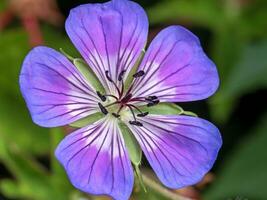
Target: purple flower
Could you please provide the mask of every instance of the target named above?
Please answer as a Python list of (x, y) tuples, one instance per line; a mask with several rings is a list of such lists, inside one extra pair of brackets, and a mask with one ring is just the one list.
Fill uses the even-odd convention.
[(82, 191), (93, 194), (106, 194), (117, 200), (124, 200), (129, 198), (133, 187), (134, 177), (128, 149), (125, 144), (125, 139), (119, 123), (124, 123), (135, 137), (151, 166), (162, 183), (170, 188), (179, 188), (196, 183), (210, 170), (216, 158), (222, 142), (218, 129), (208, 121), (195, 117), (185, 115), (159, 114), (153, 114), (143, 110), (144, 107), (151, 108), (156, 108), (163, 102), (184, 102), (205, 99), (215, 92), (219, 83), (218, 75), (215, 64), (205, 55), (196, 36), (186, 29), (180, 26), (170, 26), (159, 33), (150, 45), (140, 63), (141, 56), (146, 43), (148, 30), (148, 19), (143, 9), (136, 3), (126, 0), (113, 0), (103, 4), (86, 4), (72, 9), (66, 23), (66, 30), (71, 40), (103, 86), (103, 91), (95, 89), (93, 83), (69, 60), (63, 54), (46, 47), (36, 47), (27, 56), (23, 64), (20, 77), (21, 90), (31, 114), (33, 121), (40, 126), (51, 127), (66, 125), (96, 113), (103, 113), (103, 118), (76, 131), (67, 136), (59, 145), (56, 151), (56, 156), (65, 169), (73, 185)]

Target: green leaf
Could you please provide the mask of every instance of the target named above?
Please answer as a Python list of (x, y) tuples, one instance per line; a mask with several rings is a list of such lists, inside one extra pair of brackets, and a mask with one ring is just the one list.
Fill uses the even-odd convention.
[(103, 86), (95, 74), (90, 67), (86, 64), (84, 60), (77, 58), (73, 60), (74, 64), (84, 77), (93, 87), (96, 91), (98, 91), (102, 93), (105, 93), (105, 90)]
[(103, 113), (97, 112), (99, 113), (95, 113), (91, 115), (89, 115), (89, 116), (76, 121), (70, 124), (70, 126), (75, 127), (76, 127), (80, 128), (93, 123), (99, 120), (105, 116)]
[(267, 167), (267, 153), (266, 148), (267, 140), (267, 136), (266, 132), (267, 128), (267, 113), (256, 128), (252, 129), (251, 134), (238, 144), (236, 145), (235, 150), (224, 162), (223, 166), (219, 172), (215, 182), (209, 189), (205, 195), (204, 199), (210, 200), (217, 199), (228, 199), (232, 197), (241, 196), (245, 197), (247, 199), (266, 199), (267, 195), (266, 185), (267, 175), (266, 171)]
[(186, 20), (198, 24), (209, 27), (216, 27), (220, 24), (225, 20), (224, 16), (224, 12), (222, 7), (218, 6), (217, 1), (208, 0), (204, 1), (198, 0), (190, 0), (192, 1), (184, 0), (165, 0), (160, 2), (154, 6), (148, 9), (148, 13), (150, 21), (153, 24), (166, 23), (166, 21), (172, 21), (177, 22), (177, 19)]
[(153, 114), (170, 115), (179, 115), (184, 113), (183, 109), (179, 106), (173, 103), (158, 103), (160, 104), (150, 107), (144, 106), (140, 106), (139, 109), (140, 109), (144, 112), (150, 112), (148, 113)]
[(223, 122), (227, 120), (232, 112), (234, 107), (238, 100), (241, 96), (255, 90), (267, 87), (267, 80), (266, 76), (267, 72), (267, 61), (266, 57), (267, 47), (267, 41), (263, 41), (263, 42), (247, 46), (245, 50), (243, 51), (238, 63), (235, 66), (228, 74), (227, 78), (222, 84), (220, 89), (217, 93), (215, 97), (211, 99), (212, 111), (214, 118), (218, 120)]
[(7, 1), (5, 0), (1, 0), (0, 3), (0, 12), (4, 11), (4, 9), (7, 9)]
[(131, 160), (133, 164), (137, 166), (140, 165), (142, 157), (142, 151), (132, 132), (130, 130), (123, 122), (120, 122), (119, 125), (119, 127), (123, 135), (124, 140)]
[(17, 97), (12, 95), (2, 95), (0, 98), (0, 130), (1, 140), (4, 140), (6, 145), (15, 145), (27, 152), (39, 155), (49, 151), (49, 140), (48, 129), (43, 128), (39, 127), (33, 123), (28, 111), (21, 97)]

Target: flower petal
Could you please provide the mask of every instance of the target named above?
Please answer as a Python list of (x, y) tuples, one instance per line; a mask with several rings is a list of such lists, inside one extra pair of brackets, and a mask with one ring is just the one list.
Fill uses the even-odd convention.
[(84, 128), (78, 130), (66, 137), (58, 146), (56, 152), (56, 157), (64, 167), (73, 185), (77, 188), (85, 192), (97, 195), (108, 195), (117, 200), (125, 200), (129, 198), (133, 187), (133, 172), (121, 133), (114, 119), (111, 121), (105, 118), (97, 122)]
[(179, 188), (197, 183), (211, 168), (215, 161), (222, 142), (220, 134), (217, 128), (207, 121), (199, 118), (186, 116), (163, 116), (151, 115), (139, 121), (143, 123), (143, 127), (140, 127), (129, 125), (129, 127), (132, 131), (137, 139), (147, 159), (161, 181), (168, 187), (176, 189)]
[(47, 47), (36, 47), (26, 57), (23, 64), (20, 76), (20, 88), (29, 109), (34, 122), (40, 126), (51, 127), (59, 126), (68, 124), (98, 111), (97, 102), (98, 101), (97, 96), (92, 88), (89, 84), (80, 74), (73, 64), (61, 54)]
[(119, 74), (122, 70), (126, 70), (124, 77), (126, 77), (132, 67), (137, 60), (146, 43), (148, 30), (148, 19), (143, 9), (137, 4), (131, 1), (125, 0), (113, 0), (103, 4), (88, 4), (82, 5), (71, 10), (70, 14), (66, 22), (66, 30), (71, 40), (84, 58), (97, 75), (105, 87), (114, 90), (113, 85), (106, 80), (105, 73), (106, 69), (110, 72), (110, 76), (116, 83)]
[(206, 56), (201, 47), (198, 38), (188, 30), (180, 26), (171, 26), (160, 32), (152, 42), (140, 66), (139, 70), (143, 70), (145, 72), (145, 76), (135, 81), (132, 93), (137, 97), (158, 96), (161, 101), (174, 102), (179, 102), (199, 100), (207, 98), (216, 91), (219, 83), (218, 73), (216, 67), (212, 61)]

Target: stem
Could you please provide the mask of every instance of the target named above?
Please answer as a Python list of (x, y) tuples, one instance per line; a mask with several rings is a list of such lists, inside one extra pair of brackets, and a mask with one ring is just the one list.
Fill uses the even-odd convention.
[(143, 174), (142, 173), (142, 177), (144, 182), (147, 186), (161, 194), (163, 196), (171, 200), (193, 200), (190, 198), (184, 197), (180, 195), (175, 193), (164, 187), (158, 183), (147, 176)]

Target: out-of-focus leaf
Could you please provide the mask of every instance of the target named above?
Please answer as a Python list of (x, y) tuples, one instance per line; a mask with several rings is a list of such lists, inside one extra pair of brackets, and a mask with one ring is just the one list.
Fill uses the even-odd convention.
[(62, 199), (64, 198), (72, 200), (72, 196), (75, 191), (74, 187), (70, 184), (70, 182), (67, 177), (66, 173), (64, 169), (56, 158), (54, 154), (56, 148), (59, 143), (64, 137), (65, 136), (63, 131), (62, 128), (53, 128), (55, 129), (51, 129), (50, 134), (51, 154), (50, 153), (51, 172), (51, 176), (50, 180), (52, 184), (53, 188), (57, 188), (57, 190)]
[(6, 6), (6, 0), (1, 0), (0, 3), (0, 13)]
[(16, 145), (25, 151), (30, 152), (36, 154), (42, 154), (49, 151), (49, 140), (48, 129), (41, 128), (34, 124), (31, 119), (28, 111), (25, 105), (22, 101), (22, 96), (21, 98), (11, 95), (0, 96), (0, 130), (1, 140), (5, 140), (7, 145)]
[(60, 47), (61, 48), (67, 53), (73, 57), (76, 58), (80, 57), (80, 55), (74, 46), (71, 42), (63, 28), (61, 32), (57, 29), (55, 29), (49, 26), (44, 26), (42, 29), (42, 33), (43, 31), (45, 41), (45, 45), (55, 49), (55, 50), (60, 51)]
[(27, 35), (22, 29), (18, 28), (17, 29), (9, 30), (5, 30), (1, 32), (0, 33), (0, 47), (1, 51), (0, 56), (1, 69), (0, 78), (0, 88), (2, 92), (5, 91), (19, 95), (20, 95), (18, 84), (19, 74), (22, 62), (26, 54), (29, 50), (30, 49), (28, 44), (27, 43)]
[(213, 41), (211, 50), (212, 50), (211, 55), (214, 61), (215, 62), (220, 74), (220, 79), (221, 83), (225, 83), (224, 82), (231, 70), (238, 60), (241, 52), (243, 49), (244, 40), (241, 36), (239, 30), (238, 32), (239, 27), (235, 24), (231, 23), (227, 23), (227, 24), (222, 25), (215, 30), (214, 29)]
[(213, 1), (207, 0), (206, 1), (200, 0), (165, 0), (160, 2), (154, 6), (148, 9), (148, 13), (150, 21), (153, 24), (162, 23), (168, 21), (173, 21), (177, 22), (177, 20), (187, 20), (196, 24), (202, 25), (208, 27), (215, 27), (220, 24), (222, 24), (224, 20), (223, 9), (219, 7), (217, 1)]
[(216, 181), (208, 191), (206, 194), (204, 199), (210, 200), (217, 199), (225, 199), (238, 196), (242, 196), (248, 199), (253, 199), (262, 200), (266, 199), (267, 195), (266, 185), (267, 175), (266, 171), (267, 167), (267, 150), (266, 152), (267, 136), (266, 132), (267, 128), (267, 113), (261, 121), (261, 122), (255, 129), (251, 131), (251, 134), (240, 143), (236, 146), (235, 150), (231, 155), (225, 162), (223, 166), (219, 172)]
[[(49, 178), (47, 173), (45, 169), (43, 168), (30, 157), (26, 154), (21, 152), (21, 149), (17, 148), (14, 144), (6, 147), (7, 153), (6, 157), (2, 157), (1, 159), (5, 164), (8, 169), (12, 172), (13, 176), (15, 176), (16, 180), (12, 185), (11, 182), (4, 181), (2, 186), (2, 181), (0, 187), (3, 192), (11, 197), (15, 197), (18, 195), (17, 197), (26, 197), (30, 198), (37, 197), (34, 199), (45, 199), (44, 196), (46, 196), (44, 189), (49, 186)], [(11, 189), (17, 185), (17, 190), (12, 193)]]
[[(6, 154), (1, 156), (1, 161), (5, 163), (6, 167), (10, 170), (10, 172), (15, 178), (15, 180), (8, 179), (0, 181), (0, 189), (2, 193), (11, 198), (21, 198), (37, 200), (51, 200), (49, 199), (66, 200), (71, 199), (74, 189), (71, 185), (67, 179), (66, 175), (63, 170), (55, 160), (54, 162), (54, 155), (51, 155), (52, 161), (51, 159), (52, 174), (44, 168), (38, 163), (30, 156), (21, 149), (14, 145), (4, 145), (5, 150)], [(54, 146), (63, 136), (62, 132), (59, 131), (59, 129), (56, 129), (50, 134), (54, 136), (51, 142), (51, 146)]]
[(225, 121), (229, 116), (239, 97), (245, 94), (255, 90), (267, 87), (267, 80), (266, 76), (267, 72), (267, 61), (266, 57), (267, 47), (267, 40), (258, 44), (251, 45), (246, 48), (242, 54), (238, 62), (235, 66), (228, 74), (226, 80), (222, 84), (220, 89), (216, 96), (212, 100), (212, 113), (215, 119), (221, 121)]

